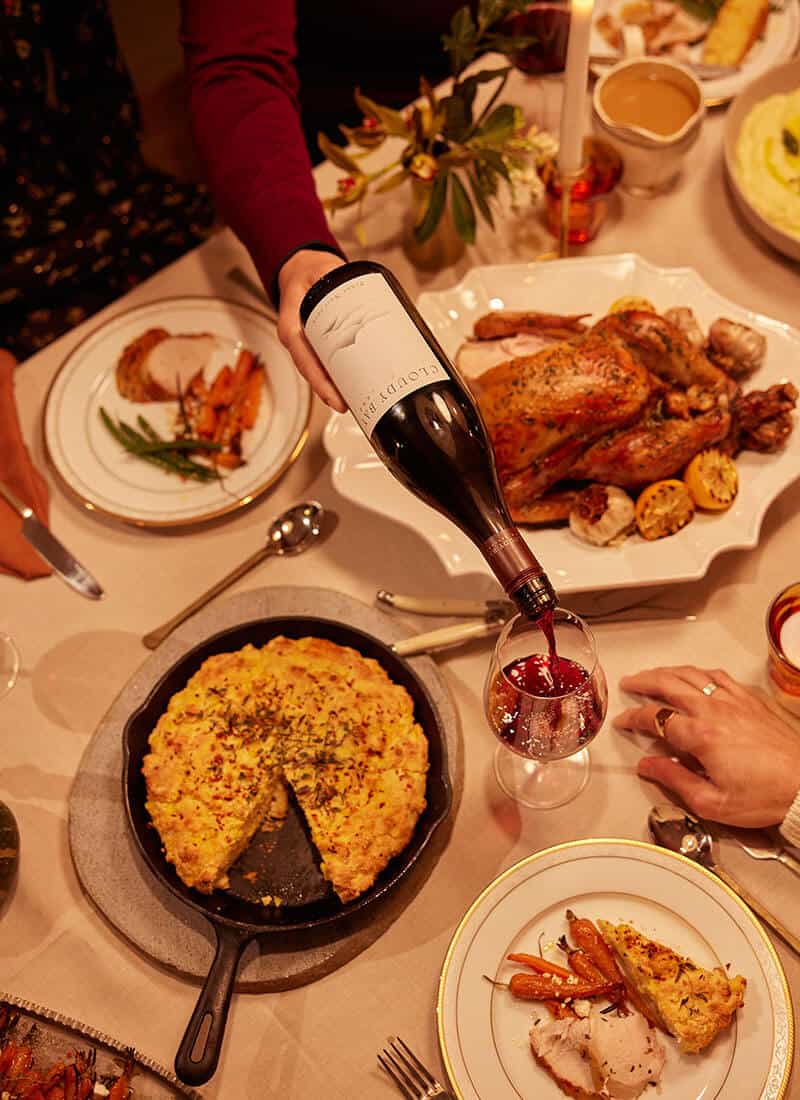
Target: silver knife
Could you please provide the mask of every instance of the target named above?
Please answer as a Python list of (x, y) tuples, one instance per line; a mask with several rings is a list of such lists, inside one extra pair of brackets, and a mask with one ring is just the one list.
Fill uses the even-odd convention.
[(32, 509), (21, 501), (9, 488), (0, 482), (0, 494), (23, 519), (22, 534), (37, 552), (65, 582), (85, 597), (92, 599), (99, 599), (104, 595), (104, 591), (95, 579), (66, 549), (51, 533), (47, 527), (36, 517)]

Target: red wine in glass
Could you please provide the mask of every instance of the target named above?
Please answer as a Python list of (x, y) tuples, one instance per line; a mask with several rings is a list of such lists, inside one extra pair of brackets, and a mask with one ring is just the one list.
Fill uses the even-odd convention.
[(602, 727), (607, 705), (607, 688), (604, 674), (597, 660), (593, 636), (584, 622), (572, 613), (558, 608), (534, 621), (519, 615), (506, 624), (497, 641), (486, 682), (484, 703), (487, 719), (499, 742), (495, 758), (495, 773), (503, 790), (524, 805), (543, 808), (559, 805), (571, 799), (583, 788), (588, 777), (588, 755), (585, 748)]
[[(497, 735), (513, 751), (540, 759), (550, 758), (558, 759), (577, 751), (594, 738), (602, 725), (604, 714), (603, 703), (595, 693), (589, 673), (581, 664), (568, 658), (535, 654), (515, 661), (504, 668), (495, 690), (496, 706), (505, 708), (505, 713), (498, 713)], [(539, 700), (537, 705), (530, 703), (530, 696)]]
[(511, 53), (510, 58), (515, 67), (528, 75), (541, 75), (564, 71), (570, 23), (570, 9), (568, 5), (557, 0), (541, 0), (529, 5), (526, 10), (510, 17), (503, 28), (510, 35), (531, 38), (531, 43)]

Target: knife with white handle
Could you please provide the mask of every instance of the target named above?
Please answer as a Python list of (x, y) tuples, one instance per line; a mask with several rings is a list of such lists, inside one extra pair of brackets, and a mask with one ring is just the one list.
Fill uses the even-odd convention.
[(490, 619), (506, 618), (516, 610), (508, 600), (476, 600), (419, 598), (412, 596), (396, 594), (381, 588), (375, 596), (378, 602), (395, 610), (424, 615), (441, 616), (480, 616)]
[(504, 624), (503, 620), (483, 621), (460, 624), (413, 636), (394, 643), (390, 647), (398, 656), (408, 656), (446, 648), (471, 640), (490, 636), (500, 631)]
[(55, 573), (71, 587), (85, 597), (92, 599), (100, 599), (104, 594), (103, 589), (89, 572), (76, 560), (50, 531), (35, 515), (32, 509), (23, 502), (6, 486), (0, 482), (0, 494), (7, 502), (22, 518), (22, 534), (41, 557), (51, 566)]

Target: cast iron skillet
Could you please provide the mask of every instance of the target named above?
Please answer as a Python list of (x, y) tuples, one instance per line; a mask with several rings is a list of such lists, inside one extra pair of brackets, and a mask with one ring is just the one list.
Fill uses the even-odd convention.
[[(333, 926), (381, 899), (407, 875), (450, 808), (451, 798), (445, 734), (439, 715), (425, 689), (409, 665), (377, 639), (339, 622), (309, 617), (260, 619), (225, 630), (189, 651), (163, 675), (141, 707), (129, 718), (124, 731), (123, 789), (129, 824), (142, 854), (151, 871), (176, 897), (205, 916), (215, 928), (217, 943), (215, 958), (175, 1058), (175, 1073), (185, 1083), (198, 1086), (208, 1080), (216, 1070), (237, 967), (244, 947), (256, 936)], [(231, 888), (207, 896), (184, 885), (164, 855), (158, 835), (145, 808), (146, 791), (141, 769), (150, 734), (170, 700), (210, 655), (237, 650), (249, 642), (260, 647), (279, 634), (289, 637), (317, 636), (355, 648), (363, 655), (378, 660), (392, 680), (405, 686), (415, 703), (415, 716), (428, 737), (430, 762), (426, 791), (427, 803), (407, 848), (390, 862), (370, 890), (348, 904), (341, 903), (319, 871), (319, 858), (310, 841), (302, 814), (292, 799), (286, 824), (274, 834), (258, 833), (230, 872)], [(281, 896), (283, 905), (267, 908), (259, 901), (264, 895)]]

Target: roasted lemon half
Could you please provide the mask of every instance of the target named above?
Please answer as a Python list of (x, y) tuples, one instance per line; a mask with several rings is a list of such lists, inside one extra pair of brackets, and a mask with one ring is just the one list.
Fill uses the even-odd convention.
[(657, 311), (654, 305), (646, 298), (639, 296), (624, 296), (615, 300), (609, 308), (608, 314), (632, 310), (651, 312), (656, 313)]
[(703, 509), (722, 512), (731, 506), (738, 492), (738, 472), (734, 461), (730, 456), (716, 449), (708, 449), (699, 453), (690, 461), (684, 473), (684, 480), (697, 506)]
[(685, 482), (677, 479), (667, 479), (653, 483), (645, 488), (638, 497), (635, 508), (635, 518), (638, 531), (645, 539), (653, 540), (674, 534), (692, 520), (695, 509), (695, 502)]

